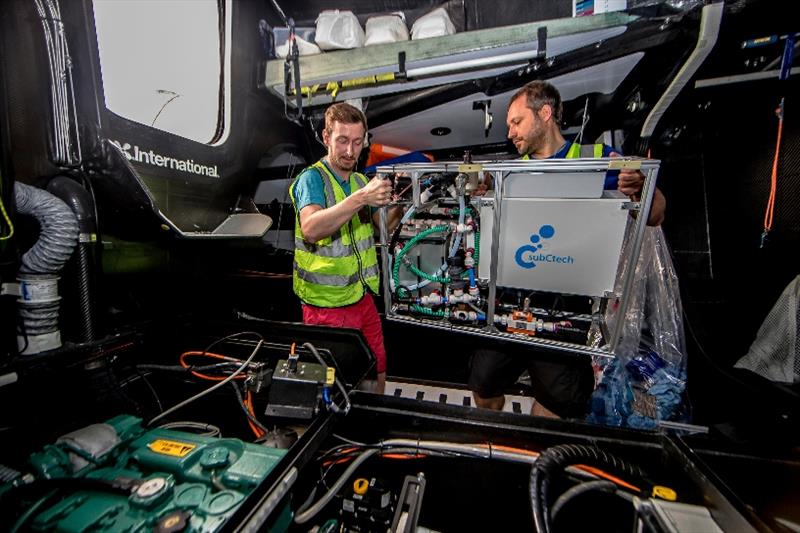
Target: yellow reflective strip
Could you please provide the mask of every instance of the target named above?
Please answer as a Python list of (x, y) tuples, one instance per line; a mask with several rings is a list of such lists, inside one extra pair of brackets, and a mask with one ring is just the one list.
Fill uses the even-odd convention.
[(571, 159), (576, 158), (580, 158), (581, 145), (574, 143), (570, 146), (570, 147), (566, 156), (566, 158)]

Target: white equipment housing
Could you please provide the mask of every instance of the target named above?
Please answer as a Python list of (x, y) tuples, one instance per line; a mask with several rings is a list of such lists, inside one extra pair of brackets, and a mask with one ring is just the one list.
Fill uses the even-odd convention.
[[(649, 212), (660, 161), (635, 158), (606, 158), (462, 163), (457, 162), (417, 163), (378, 167), (378, 178), (411, 177), (411, 197), (397, 200), (405, 209), (404, 221), (391, 238), (385, 209), (381, 209), (381, 235), (386, 319), (532, 344), (567, 352), (613, 356), (622, 332), (622, 320), (628, 305), (635, 268), (624, 268), (637, 262), (648, 217), (631, 215)], [(645, 175), (641, 201), (635, 202), (615, 190), (602, 190), (607, 172), (634, 168)], [(530, 307), (528, 299), (536, 295), (577, 295), (582, 302), (592, 301), (591, 312)], [(493, 190), (483, 196), (472, 195), (480, 175), (493, 183)]]

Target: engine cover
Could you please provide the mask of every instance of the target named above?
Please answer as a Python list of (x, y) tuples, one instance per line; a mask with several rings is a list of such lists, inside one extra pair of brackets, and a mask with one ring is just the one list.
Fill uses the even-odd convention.
[(93, 425), (60, 438), (58, 442), (31, 456), (30, 463), (38, 480), (59, 480), (57, 491), (39, 499), (41, 511), (31, 518), (28, 526), (36, 530), (81, 531), (216, 531), (285, 455), (285, 450), (268, 448), (234, 439), (216, 438), (166, 429), (143, 429), (140, 419), (130, 416), (118, 416), (103, 424)]

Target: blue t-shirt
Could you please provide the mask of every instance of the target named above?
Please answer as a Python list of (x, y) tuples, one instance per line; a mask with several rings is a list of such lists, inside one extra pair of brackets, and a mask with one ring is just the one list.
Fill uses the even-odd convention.
[[(326, 202), (323, 179), (319, 170), (313, 167), (309, 167), (298, 175), (294, 189), (294, 194), (296, 205), (296, 209), (298, 213), (308, 205), (315, 204), (325, 208)], [(350, 184), (349, 179), (343, 181), (330, 167), (324, 160), (322, 162), (339, 183), (346, 195), (350, 196)]]
[[(318, 169), (313, 167), (308, 167), (298, 175), (294, 189), (295, 205), (298, 216), (301, 210), (308, 205), (315, 204), (325, 208), (326, 202), (323, 179)], [(343, 181), (338, 174), (334, 172), (324, 159), (322, 163), (327, 168), (331, 175), (335, 177), (342, 188), (346, 196), (350, 196), (351, 192), (349, 177)], [(374, 214), (377, 208), (369, 206), (370, 215)]]
[[(618, 182), (619, 170), (612, 170), (607, 172), (605, 179), (604, 188), (606, 190), (616, 190), (618, 187)], [(553, 159), (564, 159), (574, 143), (569, 141), (563, 145), (561, 149), (550, 157)], [(615, 152), (621, 155), (621, 152), (607, 145), (603, 144), (602, 157), (610, 157), (611, 152)]]

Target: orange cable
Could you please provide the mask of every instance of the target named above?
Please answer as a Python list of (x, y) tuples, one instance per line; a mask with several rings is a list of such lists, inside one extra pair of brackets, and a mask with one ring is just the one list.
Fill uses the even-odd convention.
[[(579, 464), (572, 466), (583, 471), (613, 482), (619, 486), (637, 492), (643, 492), (640, 488), (606, 472), (598, 468), (586, 465)], [(506, 446), (492, 445), (491, 448), (494, 449), (513, 452), (536, 457), (540, 455), (538, 452)], [(390, 459), (417, 459), (427, 457), (423, 454), (417, 454), (413, 455), (401, 454), (384, 453), (379, 456)], [(344, 457), (339, 459), (324, 461), (323, 466), (343, 463), (352, 460), (352, 457)], [(343, 449), (341, 453), (348, 453), (358, 448)], [(485, 448), (489, 448), (489, 445), (477, 445), (477, 447)]]
[(490, 449), (493, 450), (507, 451), (530, 456), (537, 457), (541, 454), (539, 452), (523, 449), (514, 447), (499, 445), (488, 445), (480, 444), (482, 445), (477, 445), (477, 447)]
[(783, 98), (779, 107), (776, 111), (779, 119), (778, 126), (778, 132), (774, 157), (771, 176), (771, 188), (767, 206), (765, 213), (764, 224), (764, 233), (771, 231), (773, 223), (774, 207), (776, 196), (778, 167), (781, 141), (782, 137), (783, 123)]
[[(233, 362), (241, 363), (244, 361), (227, 356), (209, 352), (189, 351), (181, 354), (179, 358), (180, 365), (185, 368), (192, 366), (185, 362), (185, 358), (188, 356), (201, 356)], [(191, 374), (202, 379), (214, 381), (221, 381), (227, 378), (224, 376), (213, 376), (194, 371), (190, 371)], [(246, 379), (247, 376), (243, 374), (239, 374), (233, 379)]]
[(409, 454), (400, 454), (384, 453), (379, 455), (384, 458), (391, 459), (410, 460), (423, 458), (428, 457), (424, 454), (419, 454), (419, 453), (411, 455)]
[[(255, 418), (254, 407), (253, 409), (252, 391), (248, 391), (244, 401), (246, 407), (249, 413)], [(250, 427), (256, 436), (258, 439), (266, 433), (262, 430), (251, 421), (248, 416), (247, 421)]]
[[(595, 475), (611, 481), (625, 488), (633, 490), (637, 492), (641, 492), (641, 489), (622, 480), (598, 468), (592, 467), (585, 465), (575, 465), (575, 467), (581, 470)], [(537, 452), (513, 447), (497, 445), (478, 445), (478, 447), (495, 449), (503, 451), (507, 451), (537, 457), (541, 454)]]
[(638, 492), (642, 492), (640, 488), (628, 483), (627, 482), (608, 473), (598, 468), (586, 465), (579, 464), (573, 466), (583, 471), (611, 481), (620, 486)]

